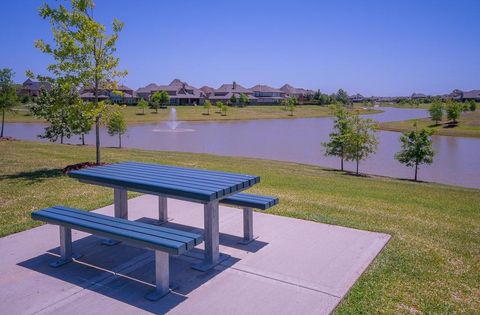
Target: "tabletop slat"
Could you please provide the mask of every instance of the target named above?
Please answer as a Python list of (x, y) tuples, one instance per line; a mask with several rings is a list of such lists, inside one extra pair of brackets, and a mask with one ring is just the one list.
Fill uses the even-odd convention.
[(250, 187), (256, 184), (260, 181), (260, 177), (251, 175), (239, 174), (217, 171), (154, 164), (135, 162), (123, 162), (113, 164), (83, 169), (70, 172), (69, 176), (78, 179), (100, 184), (123, 187), (128, 190), (128, 189), (168, 195), (173, 197), (184, 198), (207, 202), (230, 195)]

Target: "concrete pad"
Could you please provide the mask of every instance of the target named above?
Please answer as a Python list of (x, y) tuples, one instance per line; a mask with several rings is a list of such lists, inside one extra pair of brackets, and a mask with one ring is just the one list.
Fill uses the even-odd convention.
[[(203, 245), (184, 255), (170, 257), (171, 280), (179, 285), (171, 294), (156, 302), (150, 302), (142, 297), (154, 288), (154, 255), (151, 251), (120, 244), (112, 247), (101, 245), (101, 239), (78, 231), (73, 231), (74, 251), (84, 254), (79, 260), (59, 268), (52, 268), (47, 264), (58, 257), (58, 227), (46, 225), (0, 239), (0, 246), (3, 255), (0, 261), (0, 304), (4, 314), (60, 313), (77, 314), (115, 313), (230, 314), (327, 314), (331, 312), (383, 247), (389, 239), (389, 235), (346, 228), (254, 212), (254, 233), (260, 237), (249, 245), (238, 245), (242, 237), (242, 210), (220, 206), (220, 251), (232, 257), (207, 273), (192, 270), (191, 265), (200, 262), (203, 257)], [(174, 220), (164, 226), (199, 232), (203, 231), (203, 205), (168, 199), (169, 217)], [(129, 200), (129, 219), (151, 222), (158, 218), (158, 199), (154, 196), (146, 195)], [(104, 214), (113, 215), (113, 205), (96, 210)]]

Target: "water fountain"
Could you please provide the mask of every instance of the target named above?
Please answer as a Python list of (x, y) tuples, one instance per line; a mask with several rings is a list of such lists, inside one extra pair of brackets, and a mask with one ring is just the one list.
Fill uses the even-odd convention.
[(169, 119), (166, 123), (166, 124), (168, 128), (156, 128), (152, 130), (155, 132), (191, 132), (195, 130), (193, 129), (179, 128), (178, 127), (181, 123), (181, 122), (177, 120), (177, 115), (176, 108), (172, 107), (171, 106), (169, 115)]

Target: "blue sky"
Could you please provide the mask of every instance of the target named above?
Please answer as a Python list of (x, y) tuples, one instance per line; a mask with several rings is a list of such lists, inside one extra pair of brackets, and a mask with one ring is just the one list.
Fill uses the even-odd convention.
[[(174, 1), (136, 0), (97, 0), (96, 16), (102, 23), (110, 23), (114, 16), (126, 23), (118, 44), (118, 54), (123, 69), (127, 69), (130, 75), (120, 81), (134, 89), (152, 82), (164, 84), (177, 77), (197, 87), (208, 85), (215, 87), (234, 81), (247, 87), (262, 83), (278, 87), (288, 82), (295, 86), (321, 90), (330, 93), (344, 87), (349, 93), (361, 93), (365, 95), (409, 95), (413, 92), (436, 94), (448, 93), (455, 88), (466, 90), (480, 88), (480, 0), (420, 0), (308, 1), (304, 0), (278, 1), (245, 0), (239, 1), (178, 0)], [(35, 39), (51, 39), (50, 25), (38, 16), (38, 8), (43, 1), (18, 0), (2, 3), (0, 66), (14, 68), (17, 82), (25, 80), (25, 70), (30, 69), (43, 74), (50, 59), (35, 49), (33, 45)]]

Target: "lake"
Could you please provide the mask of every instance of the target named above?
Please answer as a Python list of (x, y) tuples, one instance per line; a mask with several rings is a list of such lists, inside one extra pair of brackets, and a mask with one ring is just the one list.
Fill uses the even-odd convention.
[[(180, 122), (177, 132), (171, 132), (167, 123), (137, 125), (129, 126), (129, 130), (122, 138), (123, 147), (138, 148), (152, 150), (165, 150), (214, 154), (218, 155), (260, 158), (318, 165), (336, 169), (341, 165), (338, 158), (326, 157), (321, 142), (327, 141), (332, 125), (332, 117), (289, 119), (213, 122)], [(419, 170), (419, 179), (429, 181), (475, 188), (480, 188), (480, 139), (456, 137), (434, 136), (433, 142), (436, 153), (433, 165), (422, 165)], [(380, 142), (377, 153), (366, 160), (360, 162), (360, 172), (402, 178), (413, 178), (413, 169), (404, 166), (396, 161), (393, 156), (400, 148), (399, 133), (380, 130), (377, 134)], [(364, 116), (383, 122), (428, 117), (428, 111), (420, 109), (382, 108), (383, 113)], [(6, 135), (20, 139), (45, 141), (35, 137), (43, 131), (43, 124), (31, 123), (7, 123), (6, 128)], [(117, 146), (118, 137), (111, 137), (102, 129), (102, 146)], [(94, 144), (94, 136), (93, 132), (85, 137), (88, 144)], [(346, 170), (355, 170), (354, 162), (346, 162), (345, 166)], [(69, 143), (79, 143), (78, 136), (67, 141)]]

